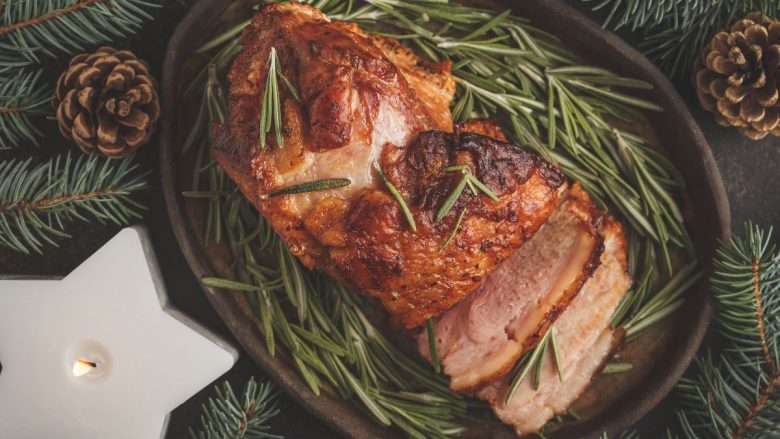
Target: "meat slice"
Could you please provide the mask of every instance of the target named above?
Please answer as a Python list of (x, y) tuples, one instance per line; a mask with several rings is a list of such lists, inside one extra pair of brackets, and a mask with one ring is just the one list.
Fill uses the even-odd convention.
[(614, 311), (631, 284), (631, 279), (626, 270), (626, 241), (620, 223), (610, 218), (600, 228), (600, 234), (604, 237), (605, 249), (601, 259), (601, 264), (591, 279), (586, 282), (581, 291), (553, 326), (559, 350), (563, 382), (560, 382), (550, 351), (544, 362), (539, 388), (534, 390), (533, 379), (526, 378), (516, 391), (509, 403), (505, 403), (511, 377), (507, 376), (478, 392), (477, 396), (489, 402), (497, 416), (504, 422), (513, 426), (519, 436), (538, 431), (554, 416), (565, 413), (569, 407), (586, 389), (594, 375), (598, 373), (622, 341), (622, 333), (611, 328), (609, 324)]
[[(453, 129), (448, 106), (455, 88), (448, 63), (431, 64), (393, 41), (367, 36), (354, 24), (330, 21), (318, 9), (296, 2), (272, 3), (260, 9), (242, 35), (242, 50), (231, 68), (227, 116), (223, 125), (216, 129), (213, 156), (306, 267), (324, 270), (342, 284), (356, 288), (378, 299), (398, 323), (410, 329), (464, 299), (484, 281), (494, 268), (527, 240), (550, 216), (566, 183), (562, 172), (537, 156), (499, 140)], [(268, 60), (272, 47), (278, 54), (281, 73), (295, 86), (301, 99), (297, 100), (283, 80), (279, 81), (284, 146), (277, 145), (272, 132), (265, 148), (259, 147), (259, 121), (268, 71)], [(435, 222), (436, 214), (462, 179), (462, 173), (441, 171), (448, 165), (462, 165), (499, 198), (495, 202), (484, 193), (465, 189), (447, 215)], [(347, 178), (352, 183), (339, 189), (266, 197), (273, 190), (327, 178)], [(417, 227), (412, 231), (399, 202), (393, 197), (374, 167), (378, 163), (406, 202)], [(442, 248), (463, 211), (463, 219), (449, 246)]]
[[(476, 292), (444, 314), (434, 325), (443, 370), (451, 379), (450, 386), (454, 391), (471, 392), (492, 382), (508, 373), (523, 354), (534, 346), (560, 314), (577, 294), (596, 268), (602, 251), (602, 241), (596, 230), (602, 215), (590, 203), (586, 194), (576, 184), (550, 219), (529, 241), (500, 266)], [(429, 355), (428, 336), (424, 334), (418, 338), (419, 349), (425, 357)]]

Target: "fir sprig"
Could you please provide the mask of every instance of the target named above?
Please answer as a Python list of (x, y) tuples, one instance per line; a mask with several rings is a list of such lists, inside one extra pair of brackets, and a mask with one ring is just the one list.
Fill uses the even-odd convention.
[(780, 8), (780, 0), (715, 0), (701, 1), (679, 0), (580, 0), (593, 4), (593, 10), (608, 10), (608, 16), (603, 25), (616, 29), (627, 27), (642, 34), (643, 38), (639, 47), (670, 76), (686, 76), (691, 70), (694, 60), (715, 33), (750, 12), (757, 11), (770, 16), (776, 16)]
[(49, 105), (52, 92), (49, 86), (41, 80), (42, 71), (30, 72), (21, 69), (7, 76), (0, 74), (0, 149), (5, 149), (28, 142), (36, 145), (41, 133), (34, 123), (39, 122), (35, 117), (51, 113)]
[(2, 5), (2, 14), (0, 18), (0, 55), (7, 54), (19, 55), (31, 63), (39, 63), (41, 54), (50, 56), (84, 50), (88, 47), (130, 35), (140, 27), (144, 20), (151, 19), (148, 10), (159, 6), (140, 0), (51, 0), (41, 1), (19, 0), (5, 0)]
[(139, 171), (131, 155), (119, 161), (93, 155), (89, 156), (81, 155), (74, 161), (69, 154), (56, 157), (45, 163), (33, 165), (31, 161), (9, 160), (0, 162), (0, 245), (25, 253), (32, 251), (40, 253), (45, 244), (57, 245), (56, 238), (70, 237), (65, 230), (68, 223), (74, 220), (108, 222), (124, 226), (134, 219), (139, 218), (143, 207), (131, 198), (131, 194), (146, 187), (145, 174)]
[(282, 436), (269, 433), (270, 427), (268, 422), (280, 412), (276, 406), (276, 396), (273, 385), (266, 381), (259, 383), (252, 377), (245, 386), (239, 399), (229, 382), (225, 381), (221, 387), (215, 386), (216, 398), (212, 397), (202, 406), (201, 425), (197, 433), (191, 427), (189, 432), (191, 439), (282, 439)]
[(705, 437), (752, 438), (775, 437), (780, 433), (780, 327), (780, 253), (771, 241), (771, 229), (767, 232), (751, 224), (745, 224), (745, 235), (721, 244), (714, 262), (714, 274), (710, 282), (717, 304), (716, 323), (722, 342), (720, 357), (715, 357), (709, 352), (699, 356), (692, 374), (677, 385), (677, 394), (680, 407), (678, 414), (683, 435), (690, 438)]

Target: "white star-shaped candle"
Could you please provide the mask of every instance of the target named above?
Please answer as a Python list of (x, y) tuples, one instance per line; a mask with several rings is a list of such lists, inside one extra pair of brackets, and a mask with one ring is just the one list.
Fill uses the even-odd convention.
[(237, 358), (236, 350), (169, 306), (162, 279), (150, 244), (144, 229), (133, 227), (121, 231), (75, 270), (62, 279), (0, 279), (0, 439), (157, 439), (164, 436), (169, 412), (231, 368)]

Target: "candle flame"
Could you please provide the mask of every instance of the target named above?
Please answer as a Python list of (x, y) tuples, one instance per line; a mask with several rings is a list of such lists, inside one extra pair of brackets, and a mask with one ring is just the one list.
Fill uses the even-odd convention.
[(73, 369), (73, 374), (75, 377), (79, 377), (91, 371), (98, 366), (96, 363), (82, 359), (78, 359), (75, 363)]

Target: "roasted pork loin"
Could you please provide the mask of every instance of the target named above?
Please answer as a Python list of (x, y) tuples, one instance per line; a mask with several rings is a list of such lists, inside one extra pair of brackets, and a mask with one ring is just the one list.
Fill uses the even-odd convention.
[[(577, 184), (570, 188), (561, 171), (537, 156), (510, 144), (496, 124), (481, 119), (453, 126), (449, 109), (455, 87), (448, 62), (429, 63), (394, 40), (365, 35), (355, 24), (332, 22), (312, 6), (292, 2), (270, 4), (257, 13), (242, 35), (242, 51), (231, 68), (228, 110), (224, 124), (216, 128), (213, 156), (306, 267), (323, 270), (343, 284), (356, 288), (379, 301), (398, 324), (411, 329), (433, 317), (443, 366), (455, 391), (471, 391), (489, 402), (499, 417), (522, 434), (538, 430), (556, 413), (562, 413), (578, 397), (621, 339), (609, 326), (609, 318), (631, 282), (626, 270), (626, 243), (619, 223), (595, 209)], [(508, 404), (506, 398), (512, 367), (549, 330), (556, 331), (564, 379), (561, 385), (550, 360), (546, 361), (540, 388), (534, 389), (526, 379)], [(283, 145), (269, 134), (266, 147), (260, 147), (260, 118), (272, 47), (278, 55), (281, 73), (299, 93), (300, 100), (285, 82), (279, 82)], [(329, 178), (348, 178), (351, 184), (342, 188), (269, 197), (270, 192), (294, 185)], [(423, 356), (429, 353), (426, 336), (417, 340)], [(465, 185), (467, 176), (485, 185), (483, 189)], [(378, 168), (404, 201), (398, 202)], [(444, 205), (452, 207), (445, 216), (438, 215)], [(407, 219), (402, 206), (408, 206), (413, 222)]]
[[(225, 124), (216, 130), (214, 156), (248, 199), (261, 211), (293, 252), (307, 267), (323, 270), (342, 283), (357, 288), (380, 301), (395, 320), (409, 329), (453, 306), (478, 287), (488, 275), (544, 223), (557, 205), (566, 180), (558, 169), (533, 154), (492, 138), (464, 131), (491, 129), (482, 122), (453, 131), (448, 107), (455, 87), (447, 63), (431, 64), (393, 41), (364, 35), (355, 25), (329, 21), (318, 9), (299, 3), (272, 3), (258, 12), (242, 36), (243, 49), (231, 69), (229, 105)], [(266, 148), (259, 147), (259, 122), (271, 47), (278, 53), (282, 72), (300, 92), (300, 103), (280, 81), (284, 144), (281, 148), (270, 134)], [(462, 165), (499, 198), (494, 202), (482, 192), (463, 191), (449, 214), (437, 222), (434, 217), (463, 177), (460, 172), (442, 172), (444, 166)], [(265, 198), (272, 190), (326, 178), (349, 178), (352, 184), (341, 189)], [(400, 207), (374, 168), (377, 162), (408, 205), (417, 226), (413, 232)], [(463, 221), (450, 245), (440, 251), (464, 209)]]
[(560, 354), (560, 366), (564, 381), (559, 381), (558, 372), (551, 357), (545, 359), (539, 386), (535, 389), (532, 379), (525, 378), (507, 405), (506, 400), (511, 378), (507, 375), (478, 392), (477, 396), (489, 402), (499, 419), (512, 426), (520, 436), (538, 431), (554, 416), (565, 413), (573, 402), (584, 392), (594, 375), (599, 372), (622, 341), (621, 331), (611, 329), (610, 322), (612, 315), (631, 283), (631, 278), (627, 272), (626, 241), (621, 225), (611, 217), (603, 223), (599, 230), (603, 238), (605, 247), (599, 267), (553, 325)]
[[(451, 389), (461, 392), (471, 392), (491, 383), (509, 372), (525, 352), (534, 347), (558, 316), (569, 304), (597, 267), (603, 250), (602, 237), (596, 232), (603, 215), (591, 205), (586, 194), (576, 184), (550, 219), (530, 240), (489, 276), (486, 282), (465, 300), (443, 314), (434, 324), (440, 359), (445, 374), (451, 378)], [(420, 352), (427, 357), (429, 352), (427, 334), (422, 334), (418, 339)]]

